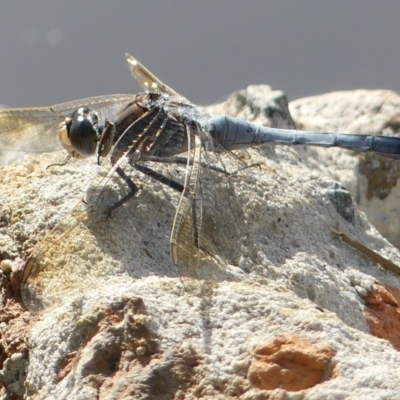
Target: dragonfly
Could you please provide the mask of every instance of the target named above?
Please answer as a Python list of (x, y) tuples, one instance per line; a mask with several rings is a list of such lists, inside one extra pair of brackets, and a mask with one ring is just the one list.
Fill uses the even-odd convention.
[[(316, 132), (281, 129), (260, 126), (225, 115), (212, 117), (201, 107), (192, 103), (185, 97), (166, 85), (132, 55), (127, 54), (127, 61), (132, 76), (145, 92), (137, 94), (121, 94), (98, 96), (45, 107), (0, 110), (0, 150), (17, 150), (23, 152), (39, 152), (63, 149), (68, 153), (62, 165), (74, 158), (79, 160), (94, 156), (105, 172), (94, 179), (84, 197), (35, 248), (25, 265), (22, 281), (23, 299), (28, 308), (33, 310), (42, 309), (53, 304), (80, 281), (84, 281), (91, 272), (84, 271), (80, 274), (68, 267), (77, 263), (76, 258), (90, 247), (90, 240), (80, 243), (75, 233), (80, 225), (92, 231), (100, 221), (109, 218), (113, 212), (134, 198), (141, 189), (131, 178), (132, 170), (167, 186), (179, 196), (170, 236), (170, 251), (172, 261), (184, 283), (200, 281), (220, 281), (224, 279), (227, 260), (237, 263), (239, 244), (246, 234), (246, 222), (237, 198), (242, 184), (254, 185), (258, 165), (246, 163), (242, 156), (234, 151), (264, 144), (309, 145), (325, 147), (339, 147), (359, 151), (371, 151), (390, 158), (400, 159), (400, 138), (387, 136)], [(156, 165), (177, 165), (178, 174), (171, 177)], [(125, 186), (125, 194), (114, 197), (115, 190), (109, 190), (115, 180)]]

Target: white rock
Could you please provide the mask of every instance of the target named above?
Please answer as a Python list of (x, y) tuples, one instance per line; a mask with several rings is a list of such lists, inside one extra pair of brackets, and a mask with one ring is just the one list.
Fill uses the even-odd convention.
[[(322, 170), (336, 180), (341, 182), (346, 189), (350, 191), (359, 208), (367, 214), (369, 219), (385, 237), (400, 248), (400, 230), (397, 222), (400, 209), (400, 188), (397, 182), (400, 175), (400, 162), (372, 154), (361, 155), (356, 153), (339, 149), (328, 149), (309, 148), (299, 150), (302, 159), (310, 168)], [(356, 90), (335, 92), (299, 99), (291, 102), (289, 107), (298, 129), (331, 132), (344, 132), (392, 135), (398, 134), (400, 123), (400, 96), (389, 90)]]
[[(29, 367), (25, 385), (28, 398), (86, 399), (97, 398), (226, 398), (230, 396), (249, 399), (278, 396), (304, 399), (356, 397), (366, 399), (396, 398), (400, 390), (399, 353), (388, 341), (372, 336), (365, 315), (365, 302), (358, 294), (376, 283), (400, 288), (399, 279), (388, 273), (331, 234), (331, 230), (342, 231), (399, 262), (400, 254), (370, 224), (332, 180), (319, 170), (312, 170), (300, 160), (295, 150), (281, 146), (262, 152), (251, 150), (252, 160), (262, 166), (254, 172), (254, 186), (248, 187), (244, 182), (238, 196), (246, 216), (247, 236), (241, 245), (240, 265), (230, 265), (227, 280), (215, 285), (203, 285), (197, 293), (185, 290), (170, 260), (168, 240), (177, 199), (175, 194), (158, 183), (140, 180), (143, 189), (137, 198), (117, 210), (105, 224), (86, 231), (78, 229), (69, 267), (52, 278), (57, 285), (69, 277), (76, 285), (78, 291), (64, 293), (60, 304), (46, 310), (29, 326)], [(2, 237), (15, 237), (15, 246), (26, 250), (42, 238), (71, 207), (82, 198), (86, 181), (96, 173), (95, 161), (77, 162), (49, 171), (44, 167), (57, 159), (52, 156), (42, 156), (28, 161), (33, 170), (28, 179), (17, 181), (12, 179), (18, 166), (3, 168), (0, 183), (0, 211), (10, 216), (9, 225), (0, 234), (0, 249), (9, 242)], [(301, 378), (316, 370), (310, 365), (324, 363), (322, 380), (302, 392), (289, 392), (294, 389), (284, 379), (271, 393), (253, 385), (257, 376), (256, 362), (269, 365), (256, 349), (262, 347), (291, 363), (303, 362)], [(250, 365), (255, 375), (248, 376)], [(288, 380), (300, 378), (295, 374)]]

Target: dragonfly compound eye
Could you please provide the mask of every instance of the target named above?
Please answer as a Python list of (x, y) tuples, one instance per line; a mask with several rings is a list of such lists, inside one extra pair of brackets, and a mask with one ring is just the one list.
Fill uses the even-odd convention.
[(98, 140), (98, 136), (96, 128), (98, 120), (96, 113), (92, 110), (86, 107), (81, 107), (74, 112), (71, 116), (71, 121), (68, 134), (70, 142), (76, 153), (83, 157), (87, 157), (93, 155), (96, 150)]

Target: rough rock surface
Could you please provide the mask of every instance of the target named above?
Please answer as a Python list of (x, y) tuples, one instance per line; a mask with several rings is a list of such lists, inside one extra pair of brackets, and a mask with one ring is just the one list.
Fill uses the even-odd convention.
[[(351, 194), (356, 203), (358, 208), (367, 214), (369, 219), (380, 232), (396, 246), (400, 248), (400, 230), (397, 222), (400, 211), (400, 188), (397, 184), (400, 173), (400, 165), (399, 161), (378, 156), (374, 154), (357, 154), (353, 152), (334, 149), (307, 148), (299, 151), (303, 159), (311, 168), (322, 170), (327, 175), (340, 182)], [(304, 129), (318, 131), (364, 133), (386, 135), (394, 135), (399, 131), (400, 123), (400, 95), (388, 90), (357, 90), (336, 92), (299, 99), (290, 103), (290, 111), (298, 129)]]
[[(62, 154), (36, 156), (0, 170), (0, 256), (3, 261), (0, 340), (1, 395), (37, 399), (310, 399), (379, 399), (396, 398), (400, 390), (399, 301), (400, 280), (337, 238), (331, 231), (344, 232), (399, 264), (400, 252), (383, 238), (356, 207), (349, 193), (320, 168), (309, 168), (311, 161), (303, 162), (295, 149), (279, 146), (248, 151), (253, 161), (259, 163), (250, 186), (245, 183), (238, 195), (246, 220), (247, 238), (241, 245), (241, 257), (238, 265), (228, 265), (226, 279), (217, 285), (201, 284), (198, 291), (189, 291), (184, 288), (170, 260), (168, 240), (177, 199), (175, 194), (160, 184), (136, 177), (142, 188), (138, 197), (114, 212), (111, 218), (88, 235), (77, 229), (76, 234), (84, 248), (89, 248), (86, 260), (77, 266), (80, 278), (76, 283), (78, 290), (65, 295), (62, 302), (37, 313), (25, 312), (18, 297), (19, 259), (28, 256), (33, 247), (82, 197), (89, 178), (97, 173), (96, 161), (72, 162), (61, 168), (44, 168), (49, 164), (63, 158)], [(255, 121), (281, 127), (294, 127), (283, 94), (274, 92), (268, 99), (266, 87), (252, 87), (231, 96), (229, 101)]]

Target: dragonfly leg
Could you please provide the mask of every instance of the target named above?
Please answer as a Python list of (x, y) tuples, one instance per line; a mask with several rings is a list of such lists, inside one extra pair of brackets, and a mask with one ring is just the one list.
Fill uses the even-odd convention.
[(184, 191), (184, 186), (178, 182), (167, 177), (149, 168), (142, 165), (136, 164), (134, 166), (137, 170), (150, 177), (160, 182), (181, 193)]
[(128, 194), (122, 198), (109, 208), (108, 213), (108, 217), (115, 210), (122, 205), (128, 201), (133, 197), (134, 197), (138, 190), (138, 188), (134, 183), (119, 166), (116, 170), (118, 174), (125, 182), (128, 186), (129, 190)]
[[(200, 164), (203, 168), (207, 168), (228, 176), (232, 174), (222, 168), (212, 165), (203, 161), (201, 161)], [(172, 159), (172, 162), (179, 164), (183, 164), (186, 165), (187, 163), (187, 158), (185, 157), (176, 157)]]
[(71, 157), (71, 155), (69, 155), (60, 163), (58, 163), (50, 164), (46, 166), (46, 170), (50, 168), (50, 167), (57, 166), (65, 166), (70, 159)]
[[(229, 176), (235, 175), (248, 168), (257, 167), (261, 170), (261, 164), (259, 163), (246, 164), (234, 171), (230, 172), (224, 169), (203, 161), (201, 161), (200, 164), (203, 168), (206, 168), (215, 171), (224, 175)], [(182, 165), (187, 165), (188, 161), (187, 157), (180, 156), (176, 156), (165, 158), (154, 156), (146, 156), (146, 161), (158, 162), (165, 163), (172, 163)]]
[(250, 164), (247, 164), (236, 170), (229, 173), (229, 176), (235, 175), (246, 169), (250, 168), (257, 167), (261, 170), (261, 164), (259, 163), (254, 163)]
[[(172, 163), (182, 165), (186, 165), (188, 164), (188, 160), (186, 157), (178, 156), (166, 158), (157, 157), (153, 156), (153, 157), (146, 156), (146, 161), (149, 161), (165, 163)], [(203, 168), (207, 168), (228, 176), (232, 174), (223, 169), (202, 161), (200, 164)]]

